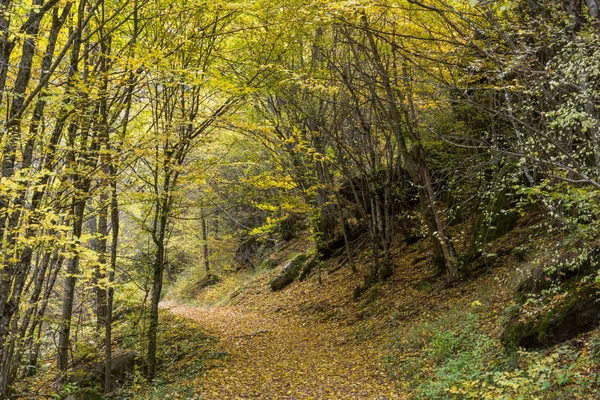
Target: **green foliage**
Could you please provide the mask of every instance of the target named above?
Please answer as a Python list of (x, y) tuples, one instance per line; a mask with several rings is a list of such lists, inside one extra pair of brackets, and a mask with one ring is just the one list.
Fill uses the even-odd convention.
[(63, 399), (68, 396), (72, 394), (77, 392), (79, 386), (73, 383), (65, 383), (57, 393), (52, 396), (52, 398), (57, 399)]
[(600, 336), (595, 335), (592, 339), (589, 344), (590, 350), (590, 358), (594, 363), (599, 364), (600, 364)]
[(453, 310), (436, 321), (417, 324), (396, 339), (392, 355), (388, 357), (389, 372), (406, 390), (410, 390), (418, 399), (522, 399), (545, 398), (583, 398), (593, 392), (594, 386), (587, 376), (590, 359), (583, 356), (580, 350), (567, 346), (555, 348), (549, 353), (533, 351), (517, 351), (515, 359), (504, 353), (496, 337), (482, 329), (482, 316), (467, 310)]
[(476, 380), (497, 369), (497, 365), (501, 362), (500, 352), (494, 340), (478, 330), (479, 315), (470, 312), (460, 311), (453, 311), (437, 321), (417, 326), (412, 329), (403, 337), (398, 337), (394, 350), (401, 354), (409, 355), (400, 359), (390, 358), (390, 370), (396, 379), (409, 382), (410, 389), (418, 393), (419, 398), (452, 398), (451, 388)]
[(90, 388), (80, 388), (76, 385), (71, 383), (67, 383), (62, 386), (60, 391), (52, 396), (52, 398), (60, 400), (68, 399), (83, 400), (103, 400), (104, 398), (96, 389)]
[(201, 400), (204, 398), (197, 393), (197, 389), (192, 384), (179, 384), (175, 386), (170, 385), (161, 378), (155, 380), (154, 384), (148, 389), (142, 392), (136, 392), (135, 397), (141, 400), (173, 400), (177, 399), (188, 400)]

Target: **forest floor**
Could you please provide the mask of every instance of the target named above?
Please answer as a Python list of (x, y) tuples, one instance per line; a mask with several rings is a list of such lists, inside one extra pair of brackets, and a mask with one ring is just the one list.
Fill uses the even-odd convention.
[[(368, 264), (367, 255), (354, 260), (359, 272), (355, 273), (338, 257), (331, 259), (304, 281), (298, 281), (275, 293), (267, 285), (278, 269), (260, 273), (235, 288), (225, 275), (224, 282), (195, 294), (194, 300), (182, 302), (168, 296), (161, 306), (179, 317), (193, 321), (217, 341), (212, 345), (225, 356), (209, 362), (203, 374), (189, 384), (205, 399), (367, 399), (375, 400), (410, 398), (410, 389), (391, 377), (388, 358), (393, 343), (416, 325), (436, 318), (455, 308), (471, 308), (473, 302), (486, 309), (490, 319), (481, 322), (494, 331), (497, 324), (493, 323), (510, 299), (506, 290), (500, 290), (508, 277), (507, 266), (452, 287), (447, 287), (431, 265), (428, 241), (423, 240), (413, 245), (399, 244), (394, 247), (396, 273), (393, 279), (370, 288), (357, 299), (353, 298), (354, 289), (362, 284), (362, 267)], [(306, 251), (307, 245), (300, 240), (279, 255), (278, 265), (298, 252)], [(505, 240), (503, 245), (510, 248), (511, 240)]]
[[(197, 282), (206, 282), (205, 277), (181, 276), (178, 282), (191, 289), (186, 296), (170, 287), (161, 305), (159, 373), (155, 382), (147, 383), (139, 373), (131, 384), (114, 393), (110, 399), (171, 400), (243, 400), (247, 399), (282, 400), (334, 399), (389, 400), (419, 398), (443, 399), (476, 398), (484, 399), (553, 398), (586, 399), (599, 398), (600, 328), (553, 348), (518, 352), (518, 366), (502, 349), (500, 333), (507, 308), (514, 306), (514, 289), (523, 273), (531, 268), (548, 236), (529, 221), (521, 221), (512, 231), (493, 242), (486, 258), (482, 257), (455, 284), (449, 285), (432, 265), (429, 241), (424, 239), (414, 243), (396, 242), (392, 250), (395, 273), (389, 280), (376, 284), (356, 295), (356, 288), (363, 284), (364, 269), (371, 262), (368, 250), (357, 245), (354, 261), (356, 272), (342, 254), (323, 261), (305, 280), (297, 280), (281, 290), (272, 292), (269, 283), (286, 262), (300, 253), (309, 253), (313, 244), (305, 237), (297, 238), (271, 254), (273, 269), (261, 267), (216, 272), (220, 278), (216, 284), (201, 287)], [(25, 386), (43, 389), (56, 378), (49, 368), (47, 377), (38, 375)], [(457, 242), (457, 250), (463, 251), (467, 241)]]
[(352, 328), (333, 322), (308, 321), (284, 312), (261, 312), (241, 306), (218, 306), (214, 307), (188, 306), (171, 303), (165, 303), (172, 313), (198, 322), (210, 334), (218, 337), (218, 349), (228, 354), (220, 366), (213, 366), (199, 382), (203, 399), (397, 399), (402, 397), (384, 369), (382, 357), (386, 348), (382, 340), (370, 340), (368, 345), (358, 347), (354, 345)]

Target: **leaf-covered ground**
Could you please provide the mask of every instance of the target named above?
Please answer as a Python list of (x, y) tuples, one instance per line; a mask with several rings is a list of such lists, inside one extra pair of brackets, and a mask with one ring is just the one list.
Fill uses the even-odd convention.
[[(508, 285), (513, 267), (509, 256), (495, 262), (496, 269), (483, 265), (478, 275), (447, 288), (431, 264), (428, 241), (423, 240), (413, 245), (397, 244), (394, 248), (396, 271), (393, 279), (370, 288), (357, 299), (353, 299), (354, 288), (362, 284), (362, 272), (352, 273), (348, 265), (339, 268), (340, 256), (328, 261), (306, 281), (296, 282), (280, 291), (272, 292), (267, 284), (277, 270), (255, 276), (236, 289), (225, 285), (210, 287), (197, 296), (195, 305), (184, 305), (174, 301), (163, 302), (163, 307), (177, 315), (195, 321), (212, 336), (217, 338), (216, 351), (229, 355), (210, 363), (202, 375), (189, 382), (204, 399), (395, 399), (412, 398), (410, 386), (401, 381), (391, 379), (389, 356), (394, 342), (415, 326), (434, 320), (454, 309), (476, 307), (484, 312), (478, 324), (493, 336), (497, 335), (498, 319), (510, 300)], [(509, 235), (497, 243), (498, 252), (505, 254), (524, 238)], [(279, 262), (304, 249), (301, 243), (284, 254)], [(369, 262), (368, 257), (360, 255), (355, 261), (359, 271)], [(226, 301), (205, 301), (221, 295)]]
[(383, 365), (384, 343), (374, 338), (357, 347), (353, 330), (334, 321), (322, 322), (307, 320), (279, 311), (264, 312), (255, 311), (241, 305), (217, 307), (195, 307), (172, 304), (167, 304), (173, 313), (196, 320), (211, 333), (219, 338), (219, 349), (229, 354), (221, 366), (214, 367), (198, 381), (204, 399), (396, 399), (401, 398), (392, 381), (388, 378)]

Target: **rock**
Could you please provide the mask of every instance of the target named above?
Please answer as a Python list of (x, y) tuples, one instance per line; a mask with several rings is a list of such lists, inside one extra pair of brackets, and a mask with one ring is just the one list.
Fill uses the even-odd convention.
[(600, 287), (596, 284), (579, 284), (570, 290), (556, 295), (547, 300), (544, 306), (536, 310), (526, 309), (526, 306), (514, 306), (508, 311), (508, 315), (505, 319), (501, 340), (506, 349), (514, 349), (518, 347), (531, 348), (545, 348), (569, 340), (580, 334), (594, 329), (600, 325)]
[[(136, 365), (139, 365), (138, 354), (133, 351), (126, 351), (114, 354), (112, 358), (111, 369), (111, 373), (113, 380), (113, 384), (121, 385), (129, 381), (133, 376)], [(69, 382), (76, 383), (81, 387), (90, 386), (103, 385), (104, 381), (104, 360), (90, 365), (80, 365), (75, 367), (71, 372), (69, 376)]]
[(200, 290), (216, 285), (222, 281), (220, 277), (212, 273), (207, 275), (198, 283), (197, 290)]
[(270, 283), (270, 288), (274, 291), (280, 290), (289, 284), (297, 278), (303, 266), (307, 259), (306, 255), (302, 254), (299, 254), (287, 262), (280, 271)]
[[(558, 258), (554, 253), (550, 251), (545, 252), (537, 263), (527, 263), (521, 268), (519, 274), (513, 279), (516, 279), (516, 295), (520, 302), (524, 302), (530, 294), (539, 294), (553, 285), (559, 285), (564, 287), (573, 286), (573, 283), (590, 274), (595, 274), (596, 266), (600, 264), (600, 246), (595, 246), (590, 248), (586, 248), (580, 243), (565, 245), (566, 249)], [(554, 270), (552, 273), (547, 272)]]
[[(346, 242), (343, 235), (338, 235), (333, 237), (326, 241), (319, 241), (317, 248), (317, 254), (319, 254), (321, 260), (327, 260), (333, 257), (338, 254), (342, 253), (345, 249)], [(364, 232), (363, 230), (358, 227), (352, 228), (347, 226), (347, 230), (348, 240), (351, 242), (359, 238)]]
[(274, 245), (273, 241), (265, 240), (267, 241), (260, 240), (254, 236), (250, 236), (240, 244), (234, 256), (235, 264), (238, 268), (238, 269), (249, 268), (255, 269), (257, 267), (256, 262), (267, 254), (269, 250), (273, 249)]
[(138, 365), (138, 354), (133, 351), (128, 351), (117, 355), (113, 357), (111, 365), (111, 374), (113, 378), (113, 382), (120, 384), (127, 382), (133, 377), (135, 370), (135, 366)]
[(269, 257), (268, 257), (261, 262), (258, 268), (258, 269), (263, 270), (271, 270), (277, 267), (277, 263), (273, 258)]
[(305, 280), (312, 272), (315, 268), (321, 261), (316, 256), (312, 256), (305, 262), (303, 267), (302, 268), (298, 278), (301, 281)]

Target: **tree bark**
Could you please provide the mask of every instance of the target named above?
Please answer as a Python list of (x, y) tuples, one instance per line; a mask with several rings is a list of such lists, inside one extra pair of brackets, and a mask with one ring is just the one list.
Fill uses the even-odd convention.
[(111, 393), (113, 384), (111, 375), (112, 365), (112, 318), (114, 294), (114, 289), (113, 285), (115, 277), (120, 226), (119, 215), (119, 207), (118, 203), (115, 168), (114, 165), (111, 169), (112, 184), (111, 185), (112, 190), (111, 201), (111, 225), (112, 233), (110, 261), (110, 269), (108, 273), (108, 285), (106, 303), (105, 334), (105, 365), (104, 388), (104, 393)]
[(202, 227), (203, 250), (204, 263), (206, 275), (209, 276), (211, 272), (210, 269), (209, 251), (208, 246), (208, 237), (207, 226), (205, 217), (203, 217), (201, 221)]
[[(83, 193), (87, 192), (86, 187), (81, 187), (82, 183), (77, 167), (75, 152), (76, 142), (75, 138), (80, 127), (74, 121), (68, 128), (68, 142), (70, 149), (67, 156), (69, 164), (73, 172), (70, 177), (71, 183), (74, 190), (71, 208), (72, 224), (72, 235), (74, 242), (70, 249), (72, 253), (67, 261), (65, 283), (58, 344), (57, 365), (60, 375), (58, 380), (62, 383), (69, 366), (68, 359), (70, 344), (71, 320), (75, 295), (76, 276), (79, 270), (79, 259), (77, 243), (82, 233), (83, 219), (86, 201)], [(82, 42), (83, 24), (87, 0), (80, 0), (77, 19), (76, 34), (73, 45), (70, 64), (69, 81), (73, 80), (78, 72), (79, 59)], [(88, 132), (81, 132), (82, 137)]]
[(156, 377), (157, 367), (157, 358), (156, 360), (159, 308), (159, 304), (161, 296), (163, 281), (164, 262), (165, 250), (165, 236), (167, 220), (166, 213), (166, 204), (161, 203), (161, 214), (159, 217), (159, 227), (155, 241), (156, 248), (155, 259), (153, 265), (153, 280), (150, 315), (150, 325), (148, 333), (148, 347), (147, 358), (148, 366), (147, 377), (151, 382)]

